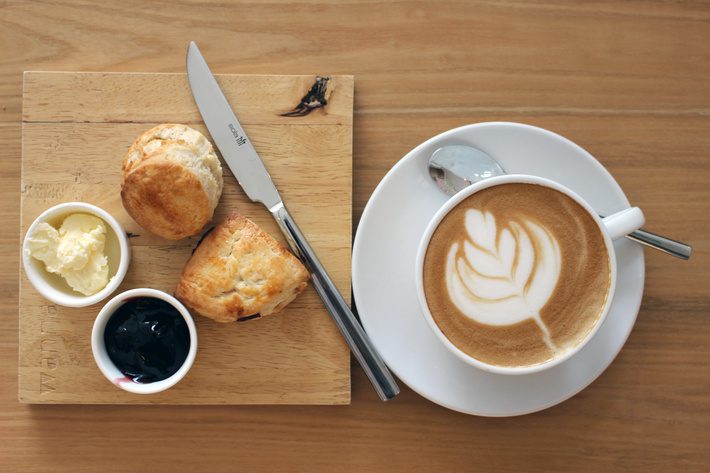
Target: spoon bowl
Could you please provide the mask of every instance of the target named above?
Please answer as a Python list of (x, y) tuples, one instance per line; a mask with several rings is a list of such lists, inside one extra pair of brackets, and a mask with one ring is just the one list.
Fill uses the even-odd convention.
[(486, 153), (478, 149), (462, 145), (452, 145), (437, 149), (432, 155), (429, 161), (429, 173), (442, 191), (451, 196), (478, 181), (492, 177), (506, 174), (502, 167)]

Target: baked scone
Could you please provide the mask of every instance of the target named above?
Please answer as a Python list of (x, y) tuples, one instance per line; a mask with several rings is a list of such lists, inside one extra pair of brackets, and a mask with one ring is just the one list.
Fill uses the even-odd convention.
[(132, 145), (123, 160), (123, 180), (121, 190), (122, 202), (128, 213), (145, 229), (167, 239), (176, 240), (199, 233), (212, 217), (221, 195), (223, 186), (222, 169), (218, 158), (209, 140), (199, 132), (185, 125), (175, 124), (161, 124), (143, 133)]
[(204, 237), (185, 266), (175, 294), (185, 305), (202, 315), (224, 323), (264, 316), (279, 312), (306, 288), (309, 274), (301, 262), (282, 245), (247, 218), (233, 211), (229, 216)]

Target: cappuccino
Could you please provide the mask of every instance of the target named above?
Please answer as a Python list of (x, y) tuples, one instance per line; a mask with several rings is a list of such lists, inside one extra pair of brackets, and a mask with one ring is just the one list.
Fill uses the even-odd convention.
[(425, 254), (423, 272), (424, 295), (432, 318), (445, 336), (461, 351), (484, 363), (505, 367), (523, 367), (544, 363), (561, 356), (581, 343), (594, 328), (605, 308), (611, 285), (611, 263), (603, 234), (596, 222), (583, 207), (564, 193), (542, 185), (522, 183), (509, 183), (486, 188), (467, 197), (446, 215), (433, 233)]

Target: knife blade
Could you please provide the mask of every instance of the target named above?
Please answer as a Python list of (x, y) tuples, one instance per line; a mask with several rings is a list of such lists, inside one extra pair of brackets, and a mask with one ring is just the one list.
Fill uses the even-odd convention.
[(245, 192), (251, 200), (263, 203), (269, 209), (279, 204), (282, 200), (271, 178), (248, 137), (241, 126), (222, 91), (195, 43), (191, 42), (188, 48), (187, 59), (188, 76), (193, 96), (205, 123), (223, 158)]
[(353, 354), (365, 372), (381, 399), (385, 401), (394, 398), (400, 391), (397, 383), (316, 255), (285, 206), (264, 164), (244, 131), (195, 42), (189, 42), (186, 60), (188, 79), (196, 104), (213, 139), (228, 166), (251, 201), (261, 202), (270, 211), (284, 234), (291, 249), (301, 260), (310, 272), (313, 286), (345, 339)]

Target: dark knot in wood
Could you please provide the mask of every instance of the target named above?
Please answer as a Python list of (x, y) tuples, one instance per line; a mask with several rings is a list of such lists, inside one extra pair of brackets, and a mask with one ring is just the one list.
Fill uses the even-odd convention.
[(316, 109), (325, 107), (328, 103), (328, 99), (332, 91), (332, 86), (330, 86), (330, 77), (326, 77), (316, 76), (315, 82), (307, 93), (303, 97), (298, 105), (291, 111), (281, 114), (281, 116), (288, 117), (299, 117), (307, 115)]

